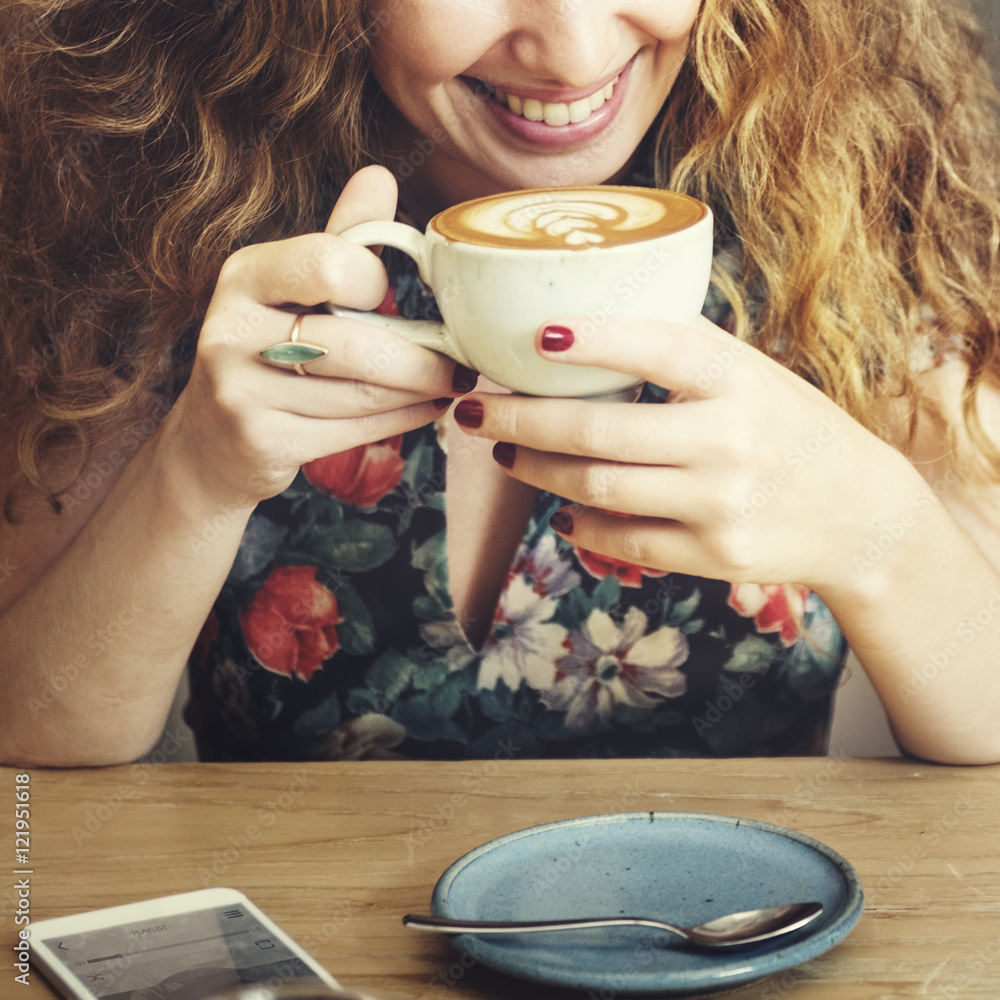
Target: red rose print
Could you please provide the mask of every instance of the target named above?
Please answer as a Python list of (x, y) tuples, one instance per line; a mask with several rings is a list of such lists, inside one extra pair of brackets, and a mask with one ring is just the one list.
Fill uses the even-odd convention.
[(575, 548), (576, 556), (585, 569), (595, 577), (602, 578), (612, 575), (618, 578), (623, 586), (640, 587), (642, 583), (642, 576), (661, 577), (668, 574), (664, 571), (639, 566), (609, 557), (581, 548)]
[(273, 672), (307, 681), (340, 648), (336, 626), (343, 621), (334, 594), (315, 579), (316, 568), (311, 566), (289, 566), (275, 568), (258, 591), (250, 607), (240, 612), (240, 620), (248, 647), (263, 666)]
[(391, 286), (387, 291), (382, 301), (375, 311), (381, 315), (398, 316), (400, 313), (396, 298), (395, 291)]
[(361, 507), (371, 506), (388, 494), (399, 483), (405, 464), (400, 454), (403, 438), (401, 434), (390, 438), (317, 459), (302, 466), (308, 482), (337, 499)]
[(799, 585), (773, 585), (740, 584), (731, 586), (728, 604), (744, 617), (752, 617), (759, 632), (778, 632), (783, 644), (790, 647), (800, 635), (809, 588)]

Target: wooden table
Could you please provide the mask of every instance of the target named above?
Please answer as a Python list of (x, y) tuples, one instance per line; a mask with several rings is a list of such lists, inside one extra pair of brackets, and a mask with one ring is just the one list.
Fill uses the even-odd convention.
[[(867, 908), (855, 930), (839, 946), (804, 965), (729, 994), (754, 1000), (971, 1000), (1000, 998), (1000, 767), (948, 768), (902, 760), (800, 759), (698, 761), (523, 761), (515, 758), (461, 763), (372, 762), (360, 763), (206, 765), (138, 764), (119, 768), (72, 771), (30, 770), (30, 915), (37, 919), (217, 884), (242, 889), (345, 984), (386, 989), (414, 998), (518, 998), (571, 997), (460, 963), (446, 939), (410, 932), (399, 924), (402, 913), (426, 911), (434, 881), (453, 859), (486, 840), (527, 826), (574, 816), (635, 810), (702, 811), (756, 818), (806, 832), (848, 857), (865, 883)], [(27, 986), (12, 982), (19, 876), (4, 873), (0, 882), (0, 996), (35, 1000), (55, 995), (34, 969)], [(18, 771), (1, 770), (3, 870), (22, 867), (14, 862), (14, 793)]]

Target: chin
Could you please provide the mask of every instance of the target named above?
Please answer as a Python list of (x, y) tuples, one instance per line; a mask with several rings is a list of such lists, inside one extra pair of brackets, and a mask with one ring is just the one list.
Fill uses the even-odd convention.
[[(621, 183), (629, 171), (631, 155), (620, 164), (597, 166), (587, 163), (562, 162), (542, 165), (530, 170), (517, 169), (501, 172), (493, 170), (489, 179), (496, 186), (496, 190), (501, 191), (531, 188), (594, 185), (606, 183)], [(586, 154), (580, 154), (582, 159)]]

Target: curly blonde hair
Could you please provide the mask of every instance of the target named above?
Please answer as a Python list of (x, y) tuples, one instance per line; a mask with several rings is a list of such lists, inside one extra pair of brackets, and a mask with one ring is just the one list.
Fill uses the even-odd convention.
[(18, 432), (7, 440), (6, 465), (57, 504), (60, 483), (48, 481), (45, 459), (59, 443), (87, 446), (134, 413), (151, 391), (173, 397), (188, 375), (197, 333), (224, 259), (243, 244), (321, 228), (334, 191), (367, 159), (363, 106), (368, 64), (360, 4), (346, 0), (302, 4), (283, 0), (174, 0), (170, 3), (120, 3), (103, 0), (27, 0), (0, 4), (0, 260), (1, 420)]
[[(380, 22), (366, 23), (361, 0), (234, 0), (116, 3), (105, 0), (0, 0), (0, 260), (1, 420), (15, 429), (4, 464), (57, 505), (60, 485), (47, 474), (46, 458), (58, 443), (92, 444), (153, 392), (172, 399), (188, 375), (199, 325), (224, 259), (239, 245), (318, 229), (347, 176), (375, 156), (376, 89), (368, 75), (368, 44)], [(975, 393), (984, 380), (998, 377), (1000, 190), (996, 99), (974, 22), (956, 0), (705, 0), (685, 66), (665, 110), (658, 136), (658, 183), (688, 191), (712, 204), (723, 228), (738, 234), (742, 248), (742, 278), (715, 278), (735, 308), (738, 332), (812, 382), (878, 434), (892, 436), (881, 415), (886, 398), (921, 404), (908, 364), (927, 309), (958, 346), (969, 368), (964, 404), (967, 425), (982, 456), (998, 471), (997, 454), (975, 420)]]
[(969, 367), (962, 408), (972, 441), (993, 479), (1000, 475), (1000, 456), (979, 425), (975, 404), (977, 387), (1000, 374), (1000, 132), (1000, 106), (977, 26), (965, 6), (950, 0), (841, 0), (835, 4), (803, 0), (707, 0), (692, 42), (692, 56), (673, 92), (660, 133), (662, 180), (709, 202), (738, 236), (742, 249), (741, 278), (715, 275), (735, 308), (738, 333), (817, 386), (872, 431), (897, 444), (906, 443), (886, 420), (888, 399), (908, 403), (911, 434), (924, 401), (911, 372), (919, 336), (928, 334), (951, 343)]

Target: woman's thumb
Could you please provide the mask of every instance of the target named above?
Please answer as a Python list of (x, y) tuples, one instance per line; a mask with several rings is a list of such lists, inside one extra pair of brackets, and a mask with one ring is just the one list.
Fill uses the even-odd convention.
[(325, 232), (337, 235), (362, 222), (380, 220), (392, 220), (395, 216), (397, 197), (397, 183), (391, 172), (384, 167), (372, 164), (361, 169), (349, 179), (335, 205), (325, 228)]

